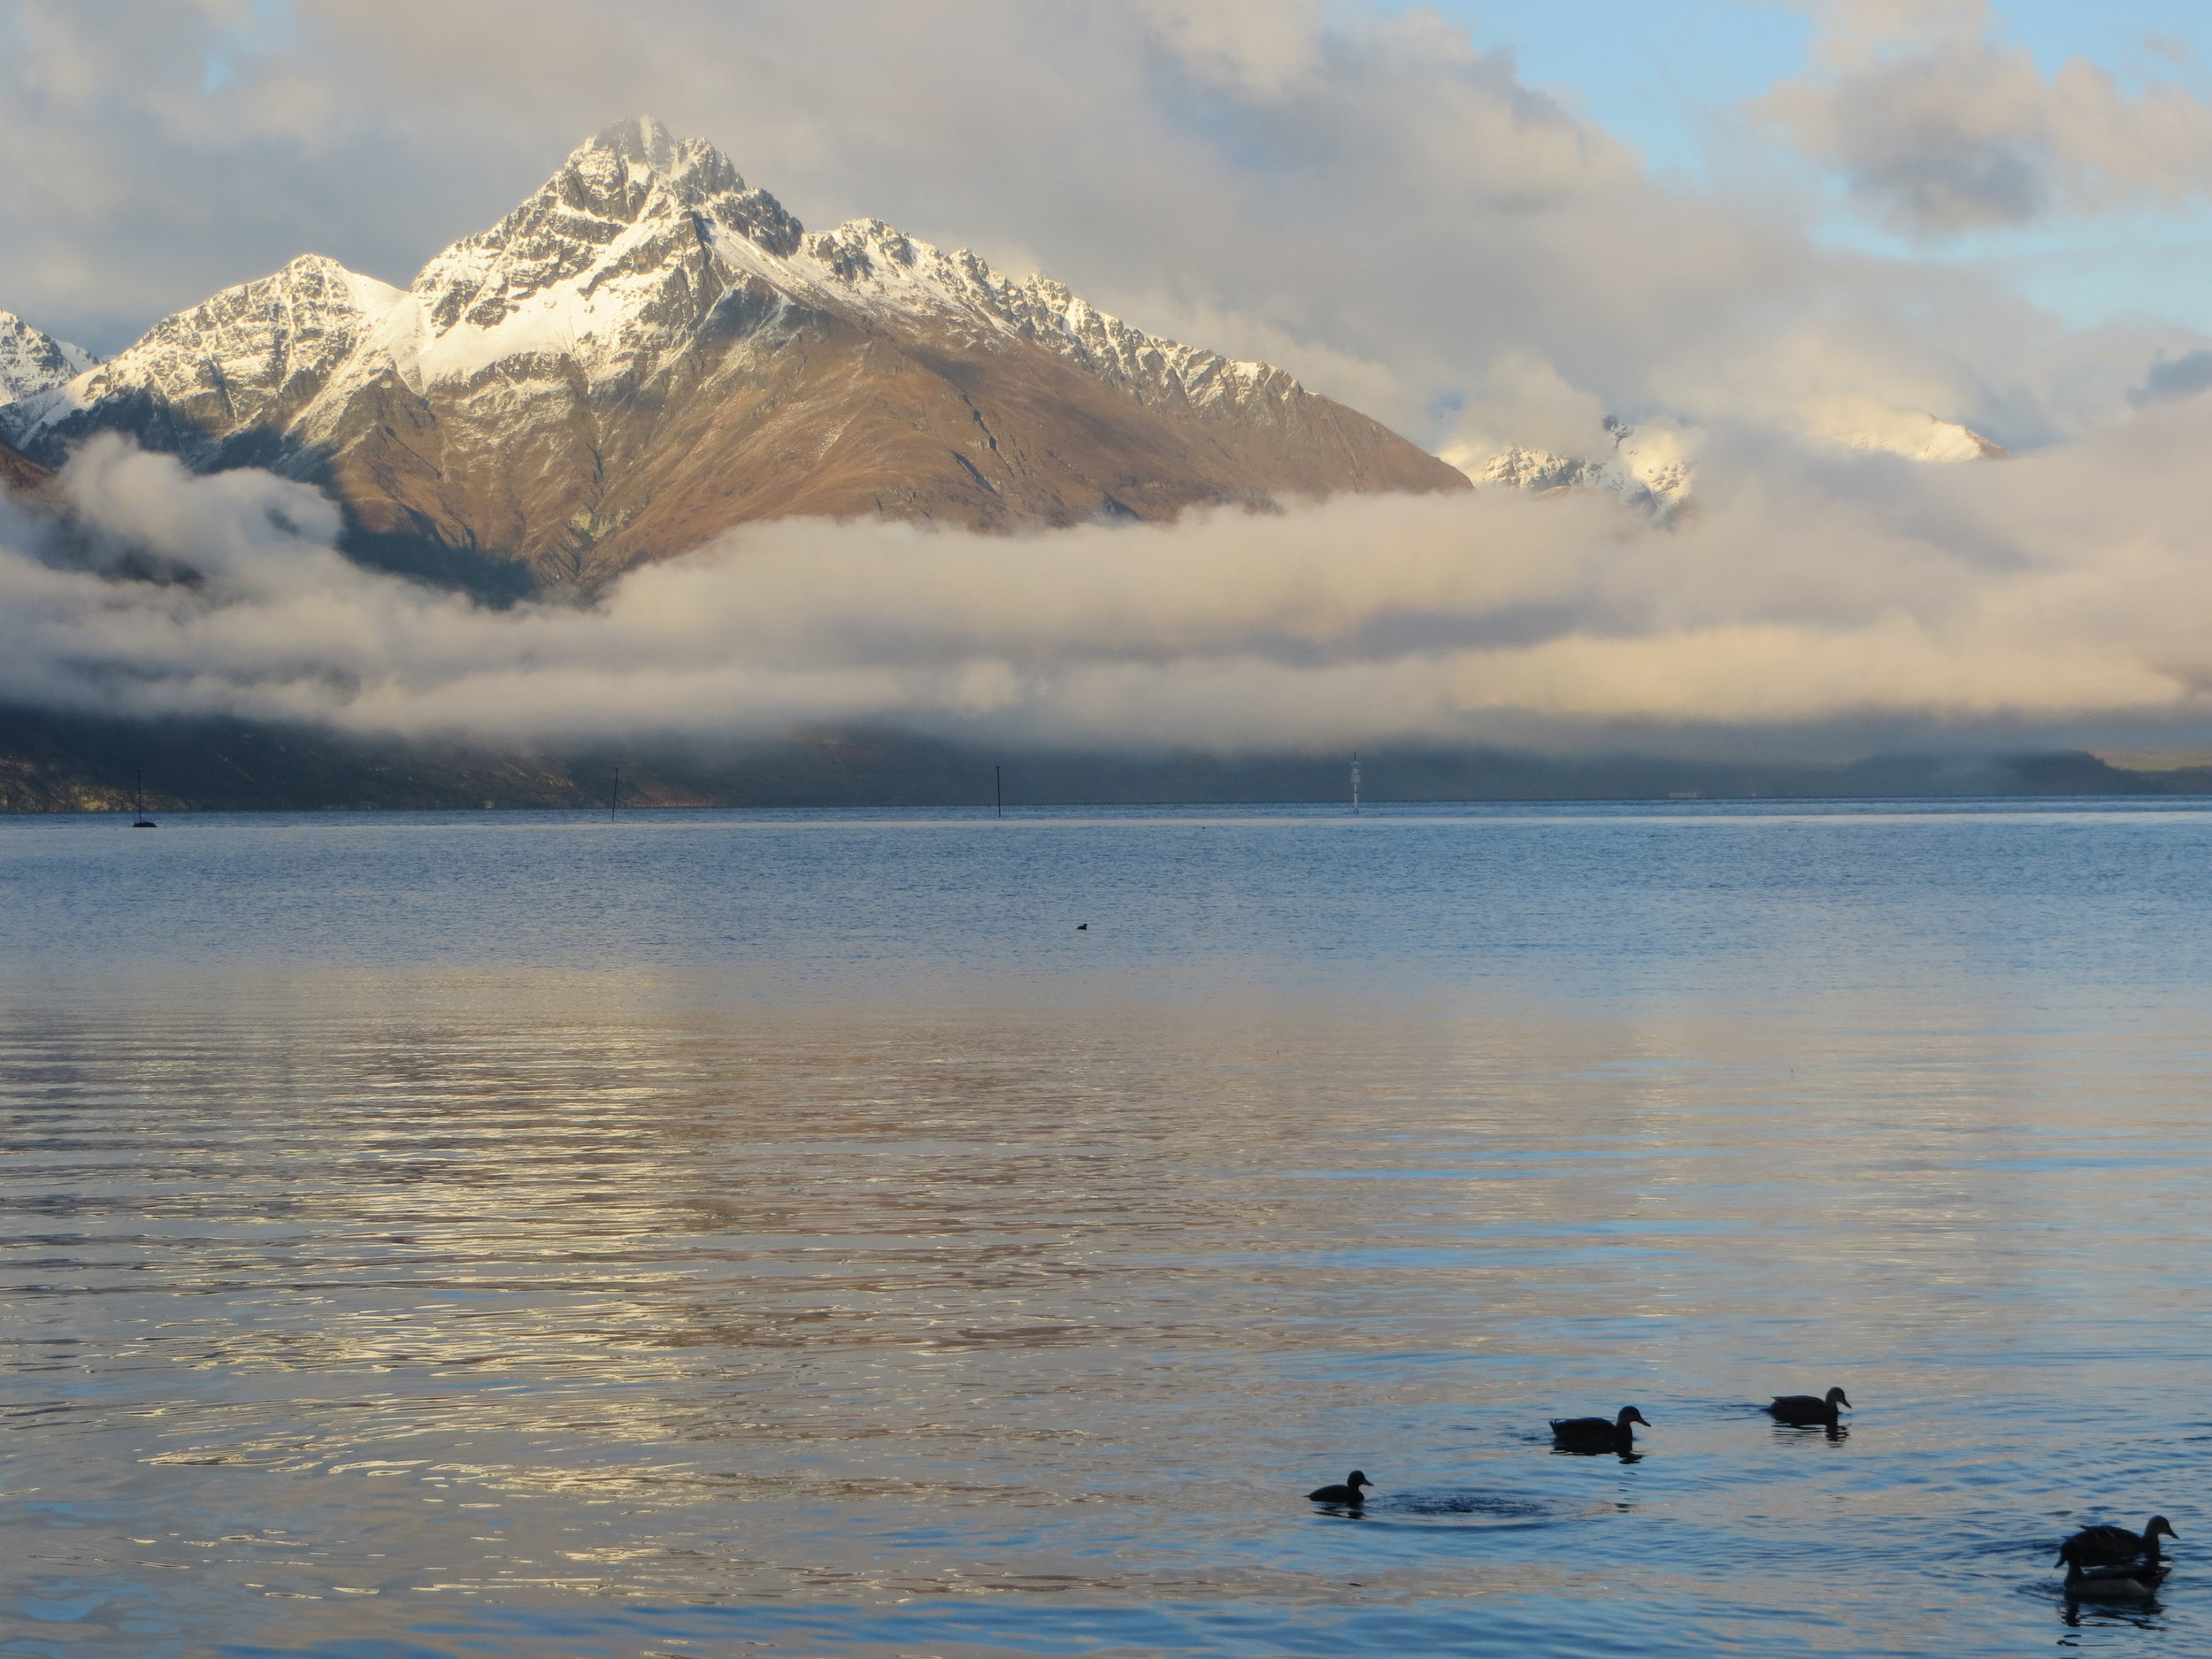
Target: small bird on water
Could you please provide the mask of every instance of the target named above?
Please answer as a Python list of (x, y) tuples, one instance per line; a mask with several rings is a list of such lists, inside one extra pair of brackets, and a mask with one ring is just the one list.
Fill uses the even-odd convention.
[(2160, 1537), (2178, 1538), (2164, 1516), (2154, 1516), (2139, 1535), (2118, 1526), (2101, 1525), (2085, 1528), (2062, 1541), (2056, 1563), (2072, 1567), (2124, 1564), (2142, 1560), (2154, 1566), (2162, 1561)]
[(1077, 925), (1076, 931), (1087, 931), (1090, 925), (1087, 922)]
[(1363, 1496), (1360, 1489), (1373, 1484), (1361, 1471), (1354, 1470), (1343, 1483), (1325, 1486), (1308, 1494), (1309, 1502), (1323, 1504), (1356, 1507), (1363, 1503)]
[(1549, 1425), (1556, 1448), (1578, 1453), (1617, 1452), (1626, 1454), (1633, 1450), (1632, 1423), (1651, 1426), (1635, 1406), (1623, 1407), (1615, 1420), (1597, 1417), (1552, 1420)]
[(1839, 1422), (1838, 1407), (1848, 1408), (1851, 1404), (1841, 1387), (1831, 1387), (1824, 1398), (1809, 1395), (1778, 1396), (1766, 1409), (1778, 1422), (1793, 1426), (1836, 1426)]

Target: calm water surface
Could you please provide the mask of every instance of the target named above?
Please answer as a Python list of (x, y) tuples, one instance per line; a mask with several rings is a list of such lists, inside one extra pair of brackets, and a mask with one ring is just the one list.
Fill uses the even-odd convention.
[[(2212, 1654), (2212, 810), (2164, 804), (1610, 808), (901, 818), (894, 814), (177, 818), (150, 835), (99, 819), (0, 820), (0, 1655), (1531, 1655)], [(2049, 1563), (2064, 1531), (2171, 1517), (2181, 1563), (2149, 1608), (2070, 1610)], [(1640, 1461), (1553, 1455), (1544, 1419), (1636, 1403), (1653, 1422)], [(1840, 1382), (1859, 1405), (1847, 1435), (1777, 1430), (1758, 1403)], [(1314, 1513), (1299, 1494), (1357, 1464), (1379, 1483), (1363, 1517)]]

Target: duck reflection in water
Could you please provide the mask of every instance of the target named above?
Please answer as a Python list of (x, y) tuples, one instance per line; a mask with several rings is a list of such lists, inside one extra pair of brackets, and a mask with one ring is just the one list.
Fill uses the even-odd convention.
[(2059, 1605), (2061, 1620), (2070, 1627), (2079, 1628), (2091, 1620), (2104, 1624), (2121, 1623), (2147, 1631), (2164, 1628), (2157, 1590), (2167, 1571), (2164, 1567), (2152, 1565), (2084, 1567), (2078, 1563), (2070, 1565)]

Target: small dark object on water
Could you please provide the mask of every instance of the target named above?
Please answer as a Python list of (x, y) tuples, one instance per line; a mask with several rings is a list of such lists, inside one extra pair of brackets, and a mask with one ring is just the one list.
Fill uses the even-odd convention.
[(2163, 1570), (2133, 1566), (2107, 1566), (2085, 1569), (2078, 1563), (2070, 1564), (2063, 1588), (2069, 1598), (2078, 1600), (2142, 1601), (2154, 1597)]
[(1373, 1485), (1362, 1471), (1354, 1470), (1344, 1483), (1325, 1486), (1308, 1494), (1308, 1501), (1317, 1503), (1351, 1507), (1358, 1507), (1364, 1502), (1360, 1488)]
[(1636, 1407), (1623, 1407), (1615, 1420), (1598, 1417), (1552, 1420), (1549, 1425), (1556, 1447), (1573, 1452), (1611, 1452), (1628, 1453), (1633, 1450), (1632, 1423), (1651, 1426)]
[(1824, 1399), (1809, 1395), (1778, 1396), (1766, 1409), (1778, 1422), (1793, 1426), (1837, 1426), (1839, 1420), (1838, 1408), (1851, 1405), (1841, 1386), (1830, 1388)]
[(2061, 1544), (2057, 1563), (2072, 1566), (2127, 1564), (2142, 1559), (2154, 1565), (2162, 1560), (2160, 1537), (2178, 1538), (2165, 1517), (2154, 1515), (2139, 1535), (2121, 1527), (2107, 1525), (2087, 1527), (2069, 1537)]
[(1086, 923), (1077, 925), (1077, 931), (1087, 931), (1089, 925), (1087, 921)]

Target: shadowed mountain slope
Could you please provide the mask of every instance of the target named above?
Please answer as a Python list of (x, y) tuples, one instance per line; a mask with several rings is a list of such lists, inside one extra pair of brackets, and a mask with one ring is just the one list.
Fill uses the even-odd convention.
[(51, 476), (48, 470), (33, 462), (4, 441), (0, 441), (0, 488), (27, 488), (38, 487), (47, 481)]

